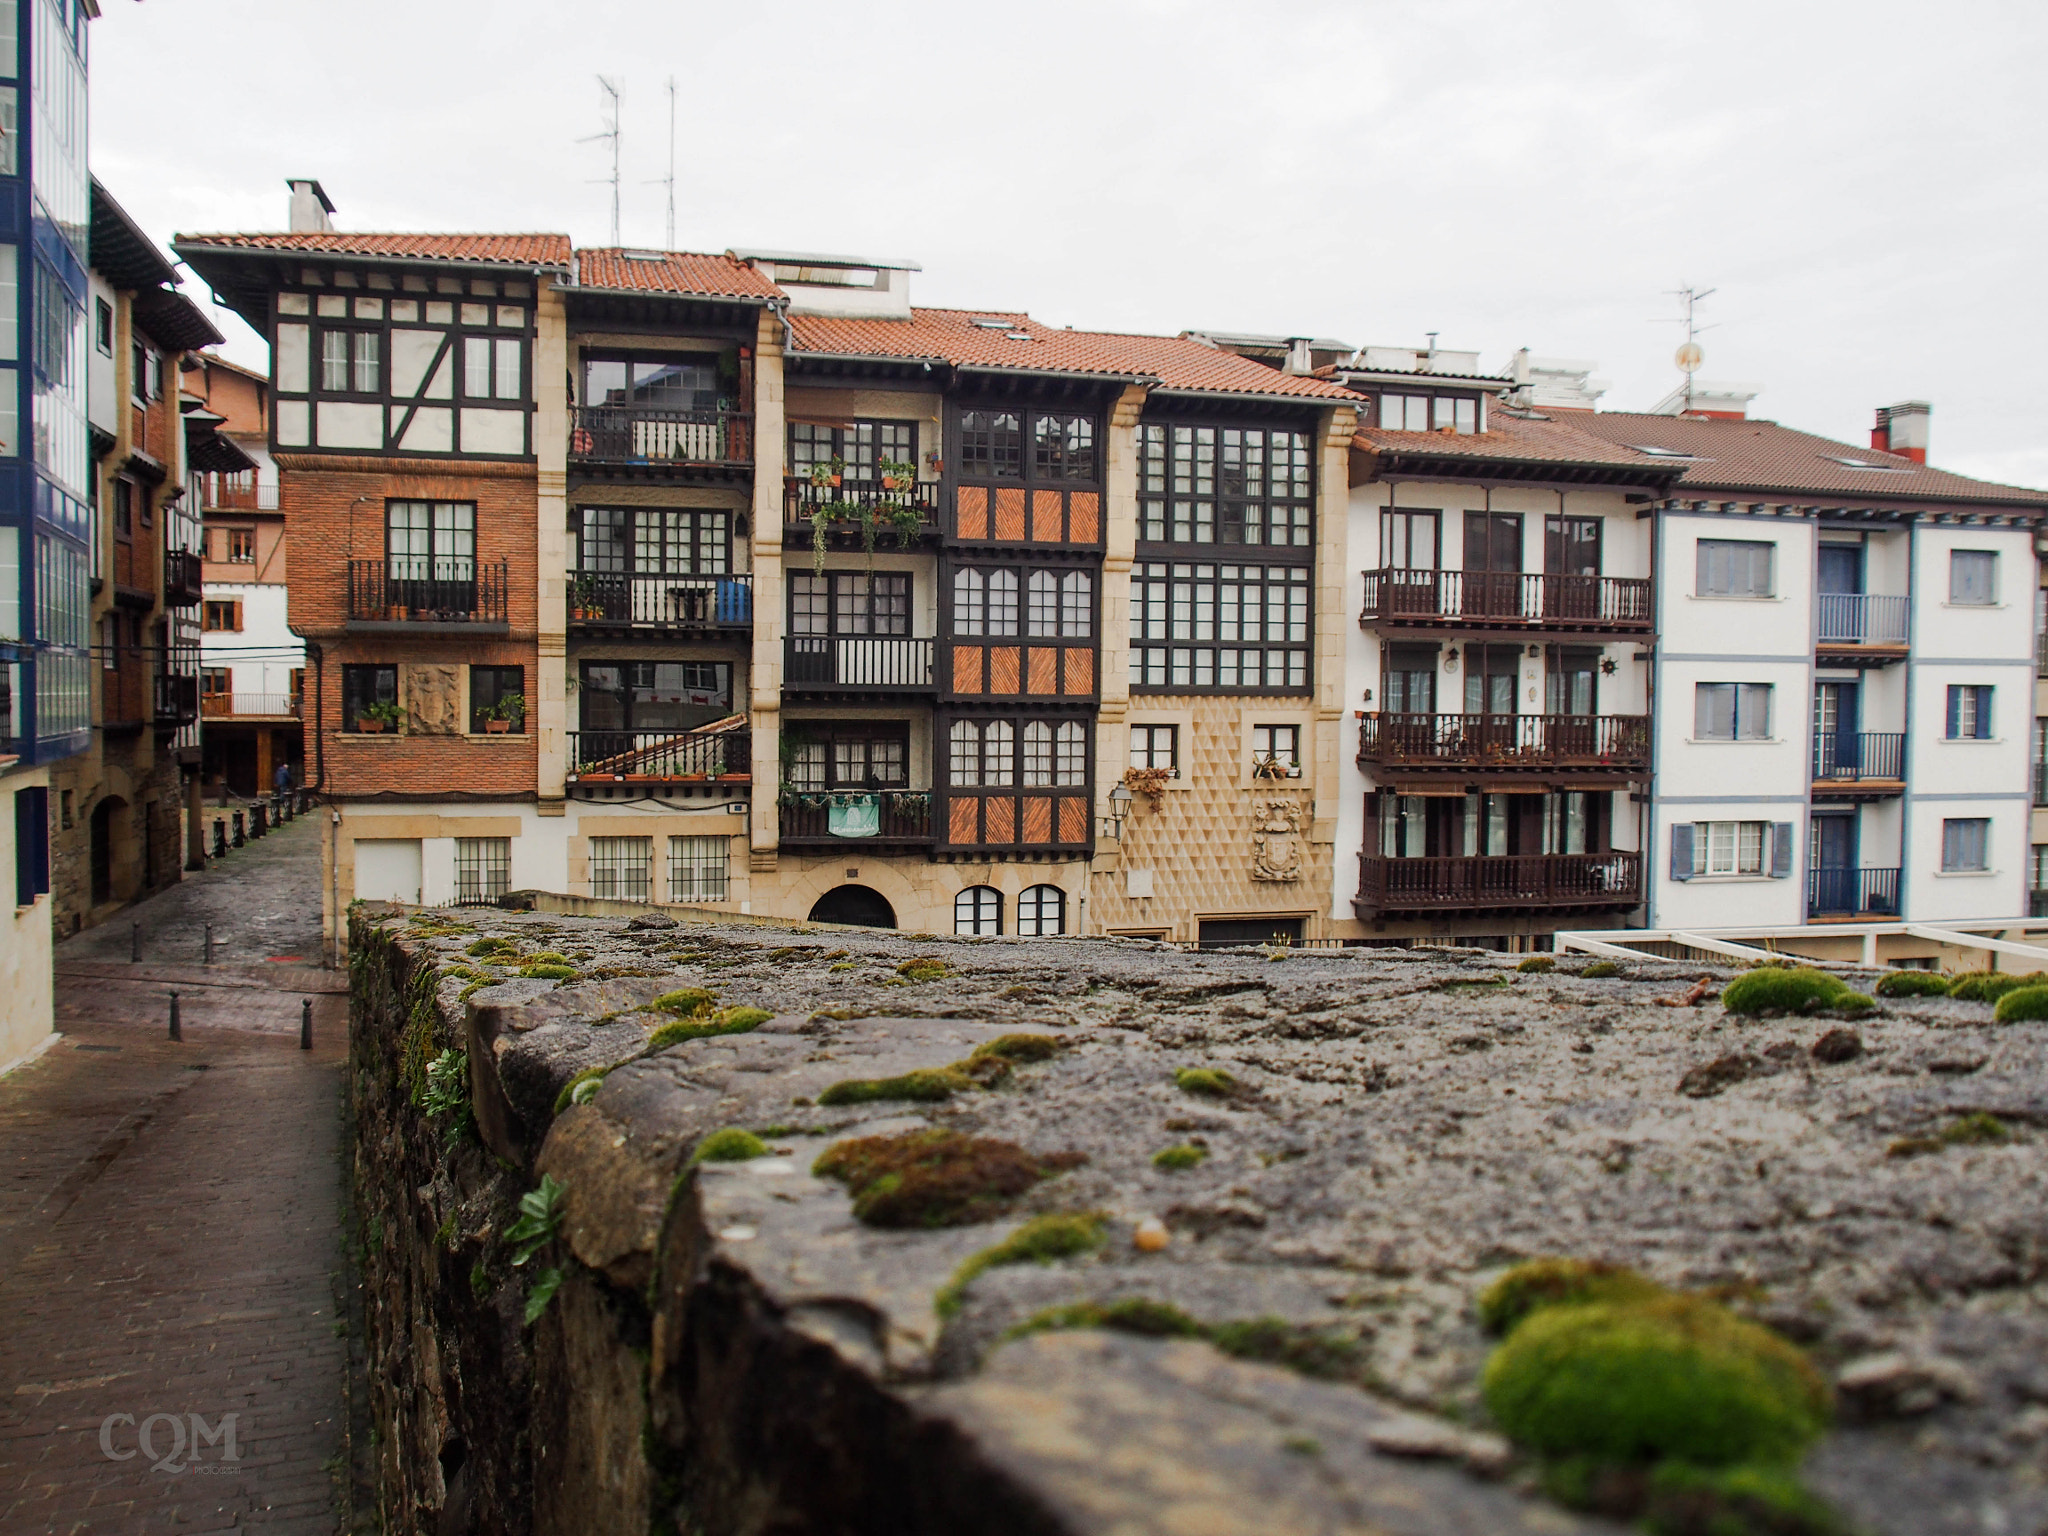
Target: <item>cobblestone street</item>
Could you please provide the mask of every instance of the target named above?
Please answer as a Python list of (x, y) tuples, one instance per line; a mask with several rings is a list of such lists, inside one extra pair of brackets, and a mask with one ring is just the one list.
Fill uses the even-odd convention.
[[(345, 1424), (340, 1080), (348, 1015), (340, 975), (319, 970), (319, 818), (305, 817), (57, 950), (58, 1043), (0, 1084), (0, 1405), (0, 1530), (13, 1533), (332, 1531), (337, 1527)], [(303, 1001), (313, 1002), (314, 1050), (297, 1049)], [(167, 1040), (171, 992), (179, 993), (183, 1043)], [(204, 965), (205, 924), (214, 924), (215, 965)], [(138, 924), (143, 960), (129, 961)]]

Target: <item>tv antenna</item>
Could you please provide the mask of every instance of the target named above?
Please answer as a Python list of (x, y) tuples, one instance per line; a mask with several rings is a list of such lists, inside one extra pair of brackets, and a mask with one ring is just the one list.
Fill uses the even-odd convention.
[(1683, 411), (1692, 410), (1694, 379), (1704, 360), (1704, 352), (1698, 340), (1703, 331), (1715, 327), (1698, 325), (1696, 318), (1696, 304), (1718, 291), (1712, 288), (1702, 290), (1686, 285), (1670, 292), (1679, 298), (1684, 308), (1683, 317), (1661, 317), (1663, 323), (1682, 323), (1686, 329), (1686, 337), (1674, 354), (1674, 362), (1685, 374)]
[(600, 133), (582, 138), (576, 142), (609, 142), (612, 154), (611, 176), (594, 179), (600, 182), (608, 181), (611, 187), (611, 243), (615, 248), (621, 244), (620, 206), (620, 117), (621, 91), (611, 78), (599, 75), (597, 79), (607, 98), (606, 126)]
[(675, 77), (670, 76), (665, 85), (669, 107), (669, 153), (668, 170), (665, 177), (652, 179), (648, 184), (660, 184), (666, 187), (666, 249), (673, 250), (676, 244), (675, 186), (676, 129), (677, 89)]

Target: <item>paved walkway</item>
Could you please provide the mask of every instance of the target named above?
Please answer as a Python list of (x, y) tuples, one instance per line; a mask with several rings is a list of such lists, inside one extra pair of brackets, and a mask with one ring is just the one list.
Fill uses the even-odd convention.
[[(336, 1319), (346, 1298), (341, 1227), (341, 1076), (347, 1013), (339, 976), (319, 970), (319, 819), (304, 818), (58, 950), (59, 1043), (0, 1084), (0, 1533), (64, 1533), (261, 1531), (329, 1533), (338, 1528), (348, 1344)], [(315, 1049), (298, 1050), (301, 1001), (313, 1000)], [(169, 992), (179, 992), (183, 1043), (167, 1040)], [(203, 924), (216, 926), (216, 966), (203, 966)], [(144, 962), (129, 963), (130, 922), (142, 924)]]

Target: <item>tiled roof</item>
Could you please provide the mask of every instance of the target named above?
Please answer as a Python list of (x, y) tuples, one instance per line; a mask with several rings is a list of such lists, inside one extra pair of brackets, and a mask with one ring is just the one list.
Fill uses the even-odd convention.
[(1654, 468), (1664, 462), (1579, 429), (1580, 413), (1569, 417), (1517, 416), (1495, 405), (1487, 413), (1487, 432), (1471, 434), (1397, 431), (1360, 427), (1353, 441), (1360, 448), (1394, 458), (1468, 459), (1478, 461), (1614, 467), (1640, 471)]
[[(1694, 457), (1669, 461), (1685, 466), (1673, 494), (1696, 492), (1774, 493), (1878, 501), (1951, 501), (2016, 503), (2048, 506), (2048, 492), (1976, 480), (1919, 464), (1903, 456), (1826, 439), (1766, 421), (1699, 418), (1615, 412), (1574, 413), (1571, 423), (1582, 432), (1618, 445), (1661, 449)], [(1840, 461), (1847, 459), (1878, 467), (1861, 469)]]
[(909, 320), (861, 319), (811, 315), (791, 316), (796, 355), (804, 352), (942, 362), (962, 367), (1154, 378), (1166, 389), (1356, 401), (1356, 395), (1325, 380), (1288, 375), (1193, 340), (1174, 337), (1076, 331), (1045, 326), (1022, 314), (991, 310), (914, 309)]
[(673, 252), (628, 253), (620, 248), (579, 249), (576, 254), (578, 284), (584, 287), (725, 298), (775, 299), (782, 291), (752, 266), (724, 254)]
[(174, 245), (288, 253), (381, 257), (566, 267), (571, 260), (571, 243), (567, 235), (543, 233), (505, 234), (442, 234), (335, 232), (314, 233), (236, 233), (174, 236)]

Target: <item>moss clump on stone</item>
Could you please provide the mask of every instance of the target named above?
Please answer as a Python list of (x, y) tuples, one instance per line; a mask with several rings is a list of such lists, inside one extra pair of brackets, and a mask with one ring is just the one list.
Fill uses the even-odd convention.
[(1585, 1456), (1616, 1463), (1645, 1463), (1671, 1458), (1702, 1466), (1725, 1466), (1751, 1460), (1790, 1464), (1828, 1422), (1829, 1396), (1826, 1384), (1799, 1350), (1768, 1330), (1698, 1298), (1670, 1295), (1644, 1302), (1613, 1302), (1546, 1308), (1523, 1320), (1490, 1358), (1484, 1376), (1485, 1401), (1509, 1437), (1546, 1457)]
[(929, 1228), (972, 1224), (1004, 1215), (1016, 1198), (1041, 1182), (1084, 1162), (1081, 1153), (1034, 1154), (1016, 1144), (942, 1129), (932, 1129), (896, 1135), (859, 1138), (833, 1144), (814, 1162), (812, 1173), (845, 1183), (853, 1197), (854, 1216), (872, 1226), (895, 1228)]
[(1007, 1331), (1006, 1338), (1017, 1338), (1040, 1332), (1090, 1328), (1104, 1328), (1151, 1337), (1204, 1338), (1206, 1331), (1200, 1323), (1177, 1307), (1145, 1297), (1126, 1297), (1107, 1303), (1086, 1302), (1045, 1309)]
[(1208, 1157), (1207, 1148), (1189, 1143), (1184, 1143), (1161, 1149), (1153, 1154), (1151, 1161), (1154, 1166), (1167, 1171), (1176, 1171), (1196, 1167)]
[(848, 961), (831, 964), (828, 969), (832, 973), (842, 973), (854, 971), (858, 967), (852, 962)]
[(1175, 1086), (1181, 1091), (1192, 1095), (1219, 1098), (1232, 1097), (1240, 1091), (1238, 1080), (1229, 1072), (1215, 1068), (1184, 1068), (1176, 1071), (1174, 1077)]
[(928, 956), (912, 958), (901, 963), (895, 968), (897, 975), (910, 982), (919, 983), (945, 978), (950, 973), (942, 960)]
[(1724, 1468), (1703, 1468), (1680, 1462), (1667, 1462), (1650, 1474), (1643, 1525), (1652, 1536), (1794, 1536), (1848, 1536), (1852, 1528), (1824, 1502), (1801, 1486), (1791, 1472), (1780, 1466), (1750, 1464)]
[(1940, 1133), (1941, 1140), (1950, 1145), (1998, 1144), (2010, 1140), (2010, 1131), (2003, 1121), (1988, 1112), (1976, 1111), (1961, 1117), (1944, 1128)]
[(515, 941), (502, 937), (484, 937), (476, 940), (466, 947), (465, 953), (472, 958), (517, 957), (518, 947)]
[(817, 1103), (822, 1106), (853, 1104), (889, 1100), (906, 1100), (918, 1102), (939, 1102), (976, 1087), (975, 1079), (950, 1067), (933, 1069), (921, 1069), (889, 1078), (848, 1080), (830, 1085), (817, 1096)]
[(1555, 969), (1556, 962), (1553, 956), (1545, 955), (1531, 955), (1520, 961), (1516, 967), (1517, 971), (1525, 973), (1548, 973)]
[(2008, 995), (2022, 989), (2048, 987), (2048, 973), (2038, 972), (2021, 974), (2000, 972), (1975, 972), (1957, 978), (1950, 984), (1949, 995), (1960, 1000), (1996, 1003)]
[(737, 1006), (725, 1009), (707, 1018), (701, 1016), (676, 1020), (657, 1027), (648, 1038), (648, 1051), (655, 1051), (690, 1040), (750, 1032), (772, 1016), (765, 1009)]
[(557, 963), (536, 963), (530, 962), (520, 967), (517, 974), (520, 978), (565, 981), (576, 979), (578, 972), (572, 965)]
[(585, 1069), (577, 1073), (566, 1082), (558, 1094), (553, 1107), (554, 1114), (559, 1115), (572, 1105), (587, 1102), (595, 1093), (597, 1088), (611, 1069), (607, 1066), (598, 1066)]
[(1994, 1021), (2001, 1023), (2034, 1020), (2048, 1018), (2048, 986), (2026, 986), (2009, 991), (1998, 999), (1994, 1011)]
[(1106, 1303), (1086, 1302), (1043, 1310), (1009, 1331), (1006, 1337), (1015, 1338), (1034, 1333), (1084, 1328), (1101, 1328), (1153, 1337), (1179, 1337), (1205, 1340), (1230, 1356), (1275, 1365), (1318, 1379), (1346, 1379), (1357, 1375), (1360, 1349), (1354, 1340), (1298, 1325), (1270, 1316), (1206, 1326), (1177, 1307), (1145, 1297), (1126, 1297)]
[(698, 1016), (709, 1012), (715, 1005), (716, 999), (713, 993), (703, 988), (683, 988), (656, 997), (649, 1005), (652, 1009), (684, 1017)]
[(759, 1136), (743, 1128), (728, 1127), (710, 1133), (699, 1142), (691, 1157), (691, 1163), (745, 1161), (768, 1155), (769, 1147)]
[(1824, 1011), (1851, 1015), (1868, 1011), (1875, 1006), (1873, 1000), (1852, 990), (1837, 976), (1811, 968), (1785, 968), (1764, 964), (1731, 981), (1721, 996), (1727, 1012), (1755, 1017), (1776, 1014), (1797, 1014)]
[(989, 1268), (1033, 1262), (1045, 1264), (1100, 1248), (1105, 1239), (1105, 1218), (1098, 1212), (1071, 1214), (1048, 1214), (1031, 1219), (1005, 1240), (966, 1259), (934, 1300), (940, 1317), (951, 1317), (959, 1311), (967, 1286)]
[(1025, 1064), (1046, 1061), (1063, 1049), (1063, 1042), (1053, 1036), (1027, 1033), (1011, 1033), (978, 1045), (971, 1053), (971, 1058), (995, 1057), (1015, 1063)]
[(545, 950), (532, 953), (526, 957), (527, 963), (566, 964), (570, 963), (570, 958), (564, 953), (551, 950)]
[(1544, 1308), (1606, 1302), (1646, 1301), (1669, 1294), (1663, 1287), (1632, 1270), (1603, 1262), (1557, 1257), (1533, 1259), (1517, 1265), (1495, 1280), (1479, 1297), (1476, 1308), (1482, 1329), (1495, 1336), (1505, 1336), (1527, 1317)]
[(1601, 979), (1621, 976), (1621, 969), (1615, 962), (1606, 960), (1597, 960), (1585, 966), (1578, 974), (1583, 977)]
[(1882, 998), (1944, 996), (1949, 994), (1950, 983), (1936, 973), (1918, 970), (1900, 970), (1890, 972), (1879, 979), (1873, 989), (1875, 996)]

